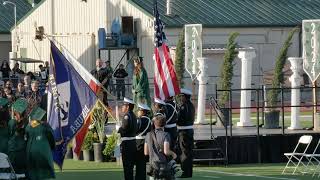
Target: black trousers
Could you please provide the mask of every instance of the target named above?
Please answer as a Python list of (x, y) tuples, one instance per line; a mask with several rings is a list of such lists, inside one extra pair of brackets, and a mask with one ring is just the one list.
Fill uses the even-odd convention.
[(137, 152), (135, 158), (136, 156), (136, 173), (135, 180), (146, 180), (146, 156), (144, 154), (144, 144), (145, 140), (143, 139), (137, 139), (136, 142)]
[(179, 130), (178, 133), (178, 137), (179, 147), (181, 151), (180, 159), (182, 172), (183, 174), (184, 175), (188, 177), (192, 177), (193, 169), (193, 155), (194, 137), (194, 133), (193, 129), (189, 129), (187, 130)]
[(122, 141), (121, 146), (122, 159), (123, 163), (124, 174), (125, 180), (132, 180), (134, 179), (133, 175), (133, 171), (135, 162), (136, 150), (136, 144), (135, 140), (128, 140), (126, 141)]
[(122, 93), (122, 97), (125, 97), (125, 81), (123, 80), (116, 80), (117, 86), (116, 84), (117, 96), (119, 100), (121, 95)]
[(177, 129), (177, 127), (172, 127), (174, 128), (165, 128), (165, 132), (168, 132), (170, 136), (170, 149), (175, 152), (176, 152), (177, 138), (178, 134)]

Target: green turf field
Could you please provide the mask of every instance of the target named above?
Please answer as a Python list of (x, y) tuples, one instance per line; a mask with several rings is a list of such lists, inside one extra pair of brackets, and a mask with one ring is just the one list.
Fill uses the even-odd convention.
[[(281, 174), (284, 164), (255, 164), (251, 165), (234, 165), (227, 167), (194, 167), (194, 177), (191, 179), (198, 180), (220, 179), (227, 180), (254, 180), (259, 179), (264, 180), (304, 180), (313, 179), (312, 177), (307, 175), (303, 176), (285, 176)], [(117, 165), (116, 163), (99, 163), (67, 160), (66, 159), (62, 173), (57, 168), (56, 175), (58, 180), (118, 180), (123, 179), (122, 167)]]

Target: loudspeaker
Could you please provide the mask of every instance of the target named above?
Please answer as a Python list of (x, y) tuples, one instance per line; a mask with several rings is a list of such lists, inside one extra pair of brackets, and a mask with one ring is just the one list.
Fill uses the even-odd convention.
[(122, 34), (133, 34), (134, 30), (134, 24), (133, 17), (131, 16), (124, 16), (120, 17), (122, 18)]

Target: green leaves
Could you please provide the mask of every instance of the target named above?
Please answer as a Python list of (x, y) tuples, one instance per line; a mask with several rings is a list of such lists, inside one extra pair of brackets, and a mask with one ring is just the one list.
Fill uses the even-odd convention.
[(93, 146), (93, 136), (94, 136), (92, 131), (89, 130), (87, 133), (87, 134), (82, 145), (82, 150), (92, 150)]
[[(236, 50), (236, 43), (235, 41), (239, 34), (238, 32), (234, 32), (229, 35), (229, 36), (227, 44), (226, 51), (224, 55), (224, 59), (223, 64), (221, 70), (221, 78), (219, 84), (219, 88), (223, 90), (227, 90), (231, 89), (232, 83), (233, 72), (234, 60), (238, 53)], [(223, 91), (222, 95), (220, 96), (219, 103), (223, 108), (229, 99), (229, 92), (227, 91)]]
[[(289, 32), (288, 36), (282, 47), (278, 56), (276, 60), (276, 66), (275, 64), (274, 74), (272, 82), (272, 88), (280, 88), (280, 85), (284, 83), (284, 78), (283, 69), (287, 59), (287, 54), (288, 50), (291, 45), (291, 41), (295, 32), (296, 32), (300, 29), (298, 28), (294, 28), (293, 30)], [(273, 89), (267, 92), (267, 105), (270, 106), (276, 106), (277, 104), (278, 96), (280, 92), (281, 91), (277, 89)]]
[(117, 132), (115, 131), (114, 130), (110, 137), (108, 137), (106, 145), (103, 151), (103, 154), (108, 158), (106, 159), (110, 159), (113, 155), (115, 148), (117, 145), (118, 139), (119, 141), (119, 136)]
[(92, 115), (92, 119), (94, 123), (94, 125), (97, 131), (99, 139), (99, 142), (102, 143), (104, 142), (105, 134), (104, 129), (105, 131), (105, 123), (107, 120), (107, 114), (103, 106), (100, 102), (94, 107)]
[(175, 69), (178, 81), (181, 88), (184, 87), (183, 74), (184, 76), (185, 66), (185, 44), (184, 27), (183, 29), (179, 34), (179, 38), (176, 49), (175, 62)]

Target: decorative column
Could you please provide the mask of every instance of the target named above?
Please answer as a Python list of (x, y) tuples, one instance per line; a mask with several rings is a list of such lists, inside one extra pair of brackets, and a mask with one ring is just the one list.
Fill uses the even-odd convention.
[(200, 73), (197, 78), (199, 82), (198, 100), (197, 117), (196, 124), (205, 124), (205, 112), (206, 106), (205, 108), (206, 98), (206, 88), (208, 79), (208, 75), (207, 70), (208, 69), (207, 65), (206, 61), (207, 63), (208, 58), (200, 57), (202, 58), (198, 58), (199, 66)]
[[(303, 79), (299, 73), (300, 73), (302, 69), (302, 65), (303, 59), (298, 57), (289, 57), (288, 60), (290, 61), (291, 65), (290, 69), (292, 70), (293, 74), (291, 75), (289, 79), (291, 83), (291, 87), (294, 88), (298, 88), (300, 87), (303, 80)], [(289, 128), (287, 129), (293, 129), (291, 130), (297, 129), (301, 129), (299, 117), (300, 115), (300, 107), (291, 107), (291, 124)], [(300, 89), (291, 89), (291, 106), (299, 106), (300, 104)]]
[[(255, 51), (252, 47), (247, 49), (239, 50), (238, 56), (241, 60), (241, 89), (250, 89), (251, 87), (252, 65), (252, 61), (256, 56)], [(237, 126), (245, 127), (246, 126), (253, 126), (251, 120), (251, 109), (240, 109), (240, 122), (237, 123)], [(245, 90), (241, 90), (241, 102), (240, 107), (250, 107), (251, 105), (251, 91)]]

